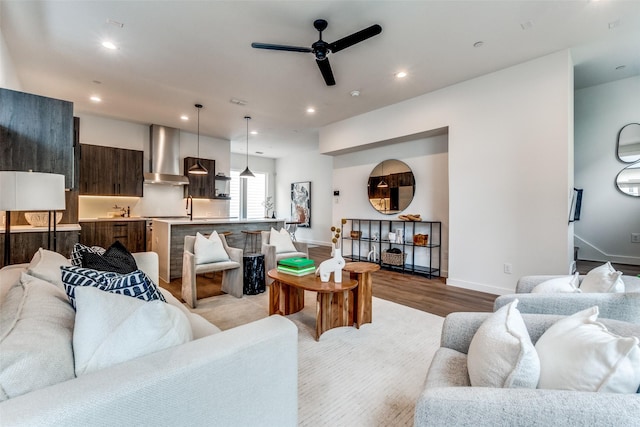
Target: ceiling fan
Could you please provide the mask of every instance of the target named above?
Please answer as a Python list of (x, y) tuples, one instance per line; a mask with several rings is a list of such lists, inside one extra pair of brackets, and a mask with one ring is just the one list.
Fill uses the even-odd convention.
[(383, 32), (382, 27), (376, 24), (347, 36), (332, 43), (322, 40), (322, 32), (326, 29), (328, 24), (326, 20), (322, 19), (316, 19), (313, 25), (319, 32), (319, 40), (312, 44), (311, 48), (294, 46), (260, 43), (255, 42), (250, 45), (254, 48), (309, 53), (313, 53), (321, 73), (327, 85), (330, 86), (335, 85), (335, 81), (331, 67), (328, 58), (328, 53), (335, 53)]

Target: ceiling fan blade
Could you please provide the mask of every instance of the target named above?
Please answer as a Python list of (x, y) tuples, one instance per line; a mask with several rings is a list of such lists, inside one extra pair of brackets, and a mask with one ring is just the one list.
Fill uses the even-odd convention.
[(330, 48), (333, 53), (337, 52), (381, 33), (382, 29), (380, 25), (376, 24), (369, 27), (345, 37), (334, 42), (329, 44)]
[(287, 51), (299, 52), (308, 53), (312, 52), (312, 48), (294, 46), (280, 45), (275, 44), (259, 43), (254, 42), (250, 45), (254, 48), (274, 50)]
[(335, 85), (335, 81), (329, 61), (326, 57), (324, 60), (320, 60), (316, 59), (317, 64), (326, 83), (326, 85), (331, 86)]

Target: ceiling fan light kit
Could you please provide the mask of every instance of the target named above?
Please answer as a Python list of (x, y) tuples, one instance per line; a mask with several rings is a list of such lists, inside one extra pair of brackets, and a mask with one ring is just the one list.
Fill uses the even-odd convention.
[(347, 36), (332, 43), (328, 43), (322, 39), (322, 32), (326, 29), (328, 24), (326, 20), (322, 19), (316, 19), (313, 25), (319, 33), (319, 40), (313, 43), (311, 48), (295, 46), (281, 45), (255, 42), (251, 44), (252, 48), (308, 53), (313, 53), (320, 71), (327, 86), (332, 86), (336, 84), (335, 80), (328, 57), (329, 53), (335, 53), (347, 48), (381, 33), (383, 28), (380, 25), (376, 24)]

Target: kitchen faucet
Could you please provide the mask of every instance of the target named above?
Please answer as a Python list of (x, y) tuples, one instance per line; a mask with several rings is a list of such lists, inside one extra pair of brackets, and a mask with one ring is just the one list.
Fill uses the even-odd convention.
[(189, 211), (189, 215), (191, 222), (193, 219), (193, 198), (190, 194), (187, 198), (186, 207)]

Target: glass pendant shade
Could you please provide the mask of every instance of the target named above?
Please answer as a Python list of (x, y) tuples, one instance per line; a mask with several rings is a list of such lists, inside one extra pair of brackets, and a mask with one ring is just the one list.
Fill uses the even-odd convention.
[(199, 118), (200, 110), (203, 106), (200, 104), (195, 104), (198, 113), (197, 116), (197, 154), (198, 158), (196, 164), (192, 166), (188, 169), (188, 173), (194, 175), (207, 175), (208, 171), (202, 164), (199, 157)]

